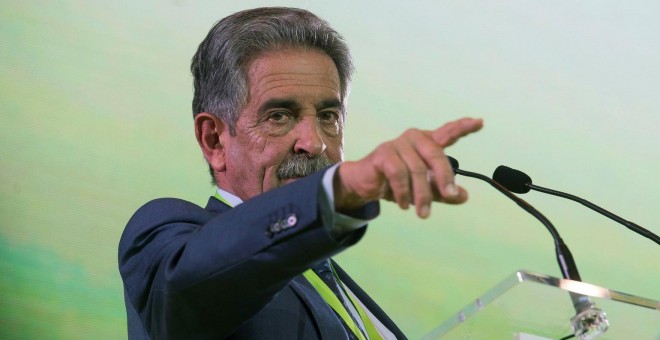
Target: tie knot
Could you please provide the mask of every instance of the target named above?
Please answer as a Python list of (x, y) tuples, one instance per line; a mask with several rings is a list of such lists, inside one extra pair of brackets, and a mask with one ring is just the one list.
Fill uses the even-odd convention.
[(316, 264), (311, 268), (318, 273), (321, 272), (328, 272), (326, 271), (332, 272), (332, 271), (329, 259), (326, 259)]

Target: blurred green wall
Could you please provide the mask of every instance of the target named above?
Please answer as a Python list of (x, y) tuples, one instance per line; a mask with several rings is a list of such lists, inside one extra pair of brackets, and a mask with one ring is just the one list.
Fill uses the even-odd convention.
[[(660, 185), (656, 172), (660, 165), (657, 130), (660, 126), (660, 38), (659, 5), (651, 1), (622, 2), (428, 1), (331, 2), (315, 1), (264, 2), (172, 1), (164, 2), (0, 1), (0, 131), (0, 338), (125, 338), (126, 330), (121, 280), (117, 271), (116, 246), (125, 223), (140, 205), (153, 198), (171, 195), (203, 205), (211, 191), (205, 165), (192, 134), (190, 57), (215, 21), (239, 9), (275, 4), (307, 8), (328, 20), (350, 43), (357, 67), (350, 102), (346, 139), (348, 160), (363, 157), (380, 142), (394, 137), (410, 126), (432, 128), (462, 116), (483, 117), (486, 129), (451, 148), (448, 153), (459, 159), (463, 168), (488, 174), (501, 163), (525, 170), (540, 184), (581, 195), (658, 233)], [(485, 184), (460, 177), (472, 196), (465, 206), (434, 206), (432, 218), (422, 221), (388, 203), (361, 243), (337, 258), (412, 338), (418, 338), (518, 268), (559, 276), (549, 235), (538, 223)], [(660, 247), (617, 224), (572, 203), (532, 193), (525, 197), (556, 224), (577, 260), (584, 281), (649, 298), (660, 299)]]

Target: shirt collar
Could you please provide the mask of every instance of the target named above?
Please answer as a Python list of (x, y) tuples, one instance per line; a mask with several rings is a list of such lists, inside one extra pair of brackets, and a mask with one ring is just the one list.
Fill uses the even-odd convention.
[(218, 187), (217, 186), (216, 190), (218, 194), (219, 195), (227, 201), (230, 205), (230, 206), (235, 207), (243, 202), (241, 199), (233, 194), (223, 190)]

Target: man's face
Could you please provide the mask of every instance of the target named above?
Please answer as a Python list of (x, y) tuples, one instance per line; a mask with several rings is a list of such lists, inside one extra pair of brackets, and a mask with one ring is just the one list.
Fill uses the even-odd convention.
[(245, 200), (309, 174), (295, 166), (315, 161), (319, 164), (334, 164), (343, 159), (343, 129), (342, 106), (338, 73), (332, 59), (319, 50), (288, 49), (265, 53), (251, 62), (248, 71), (248, 100), (237, 121), (235, 137), (224, 133), (225, 158), (226, 170), (217, 176), (219, 186)]

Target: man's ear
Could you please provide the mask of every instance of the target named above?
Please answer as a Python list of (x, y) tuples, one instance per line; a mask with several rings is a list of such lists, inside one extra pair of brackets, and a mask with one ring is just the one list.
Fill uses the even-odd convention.
[(195, 132), (197, 140), (206, 160), (215, 172), (222, 172), (226, 170), (225, 153), (225, 146), (226, 139), (229, 135), (229, 127), (219, 118), (212, 114), (205, 112), (200, 112), (195, 117), (194, 124)]

